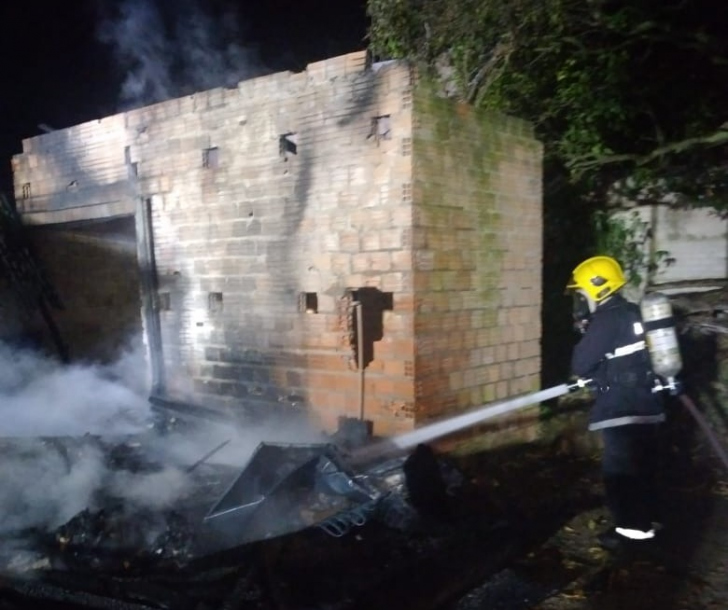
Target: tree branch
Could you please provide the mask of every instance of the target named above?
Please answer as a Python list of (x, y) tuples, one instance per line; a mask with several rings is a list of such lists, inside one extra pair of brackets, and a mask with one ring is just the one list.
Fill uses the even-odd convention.
[(510, 39), (502, 39), (495, 46), (489, 58), (470, 81), (466, 95), (466, 101), (472, 104), (479, 100), (482, 96), (482, 92), (486, 91), (488, 87), (496, 77), (496, 67), (498, 64), (505, 65), (514, 49), (513, 41)]
[(632, 154), (621, 154), (596, 157), (592, 155), (586, 155), (575, 159), (568, 165), (574, 170), (580, 172), (601, 167), (608, 165), (626, 162), (631, 162), (638, 166), (644, 166), (658, 159), (671, 154), (679, 154), (698, 147), (714, 147), (728, 143), (728, 122), (725, 122), (720, 128), (710, 135), (689, 138), (659, 146), (646, 155)]

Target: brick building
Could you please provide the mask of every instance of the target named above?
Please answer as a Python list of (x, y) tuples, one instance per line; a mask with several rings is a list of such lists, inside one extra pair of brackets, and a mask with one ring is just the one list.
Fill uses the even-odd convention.
[(24, 140), (22, 153), (13, 159), (17, 207), (35, 235), (38, 250), (67, 306), (57, 319), (76, 357), (109, 358), (128, 336), (144, 329), (155, 394), (221, 410), (302, 411), (329, 430), (341, 415), (371, 420), (378, 435), (409, 429), (425, 420), (539, 387), (542, 235), (541, 182), (542, 149), (528, 124), (514, 118), (480, 112), (440, 97), (424, 82), (417, 82), (409, 66), (396, 62), (368, 65), (366, 53), (356, 53), (309, 65), (305, 72), (275, 74), (133, 110)]

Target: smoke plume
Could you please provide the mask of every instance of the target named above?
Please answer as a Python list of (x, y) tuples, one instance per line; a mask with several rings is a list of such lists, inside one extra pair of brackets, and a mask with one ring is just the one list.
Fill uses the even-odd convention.
[(83, 439), (85, 435), (118, 436), (137, 434), (149, 429), (150, 413), (146, 390), (146, 367), (141, 341), (137, 342), (113, 364), (108, 366), (77, 365), (64, 366), (35, 352), (0, 344), (0, 443), (4, 455), (0, 473), (0, 533), (31, 527), (50, 527), (57, 526), (91, 503), (93, 494), (103, 483), (107, 474), (101, 449), (89, 443), (60, 443), (58, 439)]
[(234, 86), (240, 81), (266, 73), (254, 47), (243, 42), (239, 16), (232, 5), (191, 0), (123, 0), (111, 11), (102, 16), (97, 36), (102, 43), (109, 45), (123, 74), (120, 96), (121, 111), (221, 86)]
[[(208, 463), (235, 467), (235, 473), (243, 468), (261, 441), (294, 443), (321, 442), (324, 438), (321, 432), (295, 424), (276, 423), (263, 427), (241, 427), (226, 423), (201, 420), (172, 428), (156, 426), (148, 399), (146, 358), (140, 339), (115, 362), (105, 366), (77, 365), (65, 366), (27, 350), (19, 350), (0, 343), (0, 447), (3, 457), (0, 473), (0, 534), (4, 543), (25, 529), (54, 530), (84, 509), (97, 510), (103, 507), (104, 498), (119, 498), (131, 507), (159, 510), (171, 507), (192, 490), (193, 482), (191, 471), (203, 458)], [(153, 468), (138, 470), (115, 467), (108, 450), (125, 444), (132, 445)]]
[(2, 418), (0, 422), (0, 435), (4, 437), (43, 437), (76, 436), (87, 434), (130, 434), (143, 430), (149, 414), (146, 386), (146, 367), (143, 350), (140, 344), (124, 353), (118, 361), (108, 366), (80, 365), (66, 366), (28, 350), (17, 350), (0, 343), (0, 395)]

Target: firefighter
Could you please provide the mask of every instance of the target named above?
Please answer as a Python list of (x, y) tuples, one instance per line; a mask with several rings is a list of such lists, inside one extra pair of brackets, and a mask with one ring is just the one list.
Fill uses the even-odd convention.
[(666, 420), (661, 394), (653, 391), (655, 380), (646, 343), (639, 307), (625, 298), (620, 291), (626, 282), (622, 268), (615, 259), (605, 256), (595, 256), (584, 261), (574, 269), (572, 279), (566, 288), (573, 294), (575, 327), (583, 334), (572, 353), (571, 372), (582, 379), (590, 379), (596, 397), (589, 415), (589, 430), (600, 432), (603, 439), (602, 472), (606, 503), (614, 524), (599, 536), (599, 542), (604, 548), (615, 549), (636, 542), (652, 540), (655, 536), (657, 501), (655, 481), (661, 424)]

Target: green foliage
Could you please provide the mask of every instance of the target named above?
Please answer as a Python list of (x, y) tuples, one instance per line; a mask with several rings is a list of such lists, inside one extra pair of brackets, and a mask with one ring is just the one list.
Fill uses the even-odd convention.
[(594, 254), (603, 254), (615, 258), (620, 264), (630, 285), (637, 287), (656, 273), (661, 265), (668, 265), (674, 262), (668, 251), (664, 250), (653, 251), (651, 247), (651, 232), (648, 223), (644, 222), (637, 211), (633, 211), (628, 215), (615, 215), (599, 209), (593, 216), (595, 239)]
[(551, 164), (564, 167), (571, 182), (579, 186), (589, 204), (598, 206), (615, 182), (630, 177), (643, 193), (648, 189), (655, 198), (676, 190), (700, 205), (728, 206), (728, 170), (723, 162), (728, 144), (728, 113), (725, 102), (728, 92), (728, 12), (709, 0), (513, 0), (369, 0), (371, 50), (380, 57), (409, 58), (423, 69), (445, 75), (463, 100), (525, 118), (534, 124)]

